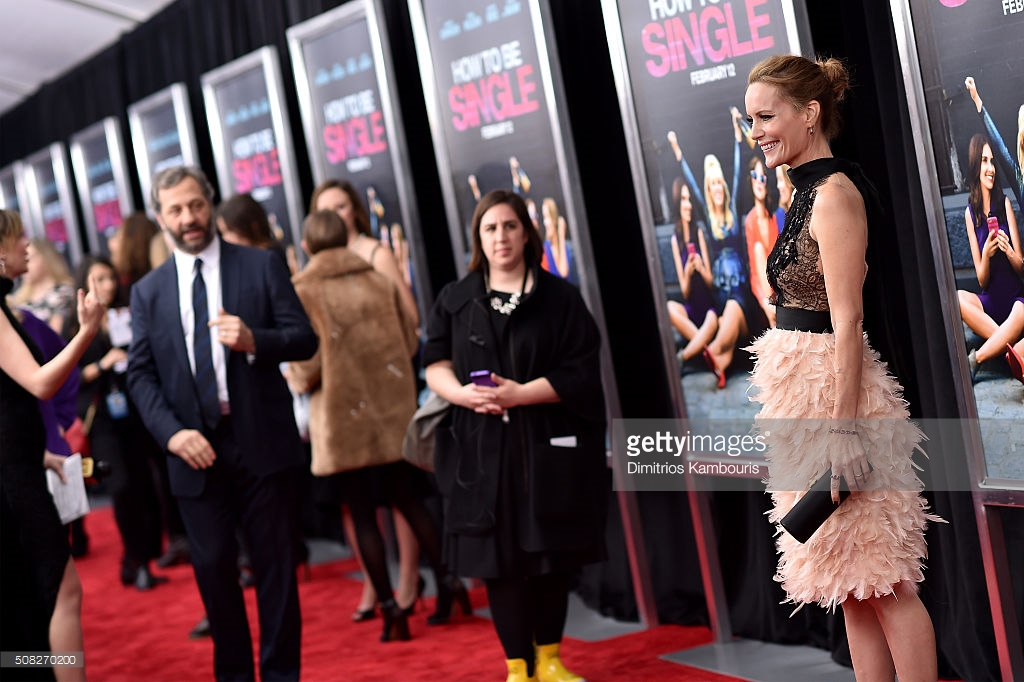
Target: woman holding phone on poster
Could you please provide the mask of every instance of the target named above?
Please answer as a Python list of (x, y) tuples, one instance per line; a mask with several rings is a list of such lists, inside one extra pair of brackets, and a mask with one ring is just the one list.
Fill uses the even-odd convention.
[(961, 290), (957, 291), (962, 319), (973, 332), (984, 339), (984, 343), (968, 355), (973, 379), (980, 364), (994, 357), (1008, 353), (1006, 349), (1019, 341), (1024, 333), (1024, 266), (1019, 231), (1009, 198), (1004, 196), (997, 175), (992, 145), (986, 135), (980, 133), (972, 136), (969, 147), (968, 175), (969, 191), (968, 204), (964, 214), (968, 240), (981, 292), (977, 293)]
[(937, 679), (936, 644), (930, 616), (917, 595), (926, 549), (924, 531), (928, 521), (942, 521), (929, 513), (911, 458), (923, 436), (911, 421), (901, 388), (871, 346), (863, 330), (863, 294), (869, 224), (880, 224), (882, 211), (876, 191), (857, 164), (833, 157), (828, 143), (838, 132), (840, 103), (849, 88), (849, 75), (839, 60), (812, 61), (799, 56), (783, 55), (764, 59), (750, 72), (745, 100), (753, 136), (762, 150), (767, 168), (789, 163), (796, 191), (784, 230), (767, 260), (768, 279), (774, 291), (778, 326), (759, 337), (750, 348), (756, 360), (751, 380), (762, 406), (757, 418), (763, 429), (772, 424), (767, 456), (774, 507), (768, 517), (778, 524), (801, 498), (810, 481), (829, 475), (832, 501), (839, 502), (841, 481), (852, 493), (803, 544), (780, 527), (776, 538), (780, 559), (776, 576), (791, 603), (842, 607), (857, 680), (892, 680), (897, 673), (901, 682), (931, 682)]
[(445, 503), (445, 558), (453, 572), (484, 579), (496, 631), (506, 653), (509, 682), (580, 680), (561, 664), (559, 649), (567, 611), (569, 578), (585, 563), (601, 560), (608, 485), (604, 452), (606, 420), (599, 358), (600, 334), (576, 287), (539, 267), (544, 248), (522, 198), (510, 190), (495, 190), (485, 195), (474, 211), (469, 275), (441, 290), (429, 319), (423, 355), (428, 385), (453, 408), (436, 430), (436, 475)]
[(718, 330), (714, 337), (703, 349), (703, 357), (710, 370), (716, 375), (718, 389), (724, 389), (726, 384), (726, 372), (733, 360), (738, 340), (748, 334), (749, 275), (747, 266), (742, 256), (743, 242), (736, 202), (740, 171), (740, 146), (743, 136), (739, 123), (740, 113), (734, 106), (730, 111), (734, 131), (733, 178), (730, 191), (721, 163), (714, 154), (706, 155), (704, 161), (703, 201), (698, 193), (696, 180), (684, 156), (675, 131), (668, 131), (667, 137), (693, 196), (700, 205), (708, 219), (711, 237), (712, 280), (719, 319)]
[(671, 240), (673, 258), (684, 304), (671, 300), (667, 303), (669, 317), (673, 326), (687, 342), (676, 357), (683, 363), (699, 354), (714, 337), (718, 328), (718, 319), (712, 294), (712, 277), (706, 237), (702, 223), (694, 224), (690, 188), (681, 176), (673, 182), (673, 199), (680, 212)]

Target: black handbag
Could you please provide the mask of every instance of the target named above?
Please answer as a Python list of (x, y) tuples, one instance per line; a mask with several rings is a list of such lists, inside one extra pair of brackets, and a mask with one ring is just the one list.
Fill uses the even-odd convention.
[(802, 543), (806, 543), (818, 529), (839, 507), (850, 495), (850, 491), (845, 482), (841, 481), (839, 493), (839, 503), (833, 503), (831, 496), (831, 468), (817, 480), (806, 493), (781, 520), (780, 525), (796, 539)]

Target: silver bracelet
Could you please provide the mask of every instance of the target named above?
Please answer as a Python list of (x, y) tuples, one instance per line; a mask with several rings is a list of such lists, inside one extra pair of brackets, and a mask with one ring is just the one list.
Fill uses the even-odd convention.
[(830, 428), (829, 431), (830, 434), (849, 435), (859, 435), (858, 431), (854, 430), (840, 429)]

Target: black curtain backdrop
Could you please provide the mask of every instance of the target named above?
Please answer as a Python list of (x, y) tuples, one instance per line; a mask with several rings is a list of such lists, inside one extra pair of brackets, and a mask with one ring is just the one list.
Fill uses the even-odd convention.
[[(815, 51), (845, 59), (857, 84), (845, 108), (846, 129), (834, 146), (835, 153), (861, 163), (888, 203), (889, 223), (872, 227), (866, 306), (875, 344), (901, 381), (915, 418), (954, 418), (958, 416), (932, 257), (898, 54), (888, 4), (864, 0), (850, 3), (807, 3)], [(129, 146), (126, 106), (178, 80), (188, 86), (202, 166), (215, 175), (200, 86), (200, 74), (267, 44), (278, 46), (302, 192), (308, 198), (312, 185), (285, 36), (286, 28), (342, 3), (327, 0), (179, 0), (109, 48), (48, 85), (0, 119), (0, 168), (109, 115), (119, 117)], [(624, 417), (670, 417), (674, 415), (665, 372), (653, 298), (599, 0), (550, 0), (565, 93), (576, 154)], [(773, 578), (776, 561), (772, 532), (764, 518), (770, 500), (754, 481), (747, 492), (714, 493), (711, 502), (733, 629), (738, 636), (783, 643), (808, 643), (831, 650), (836, 661), (849, 661), (841, 615), (806, 606), (793, 616)], [(950, 522), (928, 531), (930, 555), (922, 596), (935, 622), (942, 675), (969, 680), (996, 680), (999, 673), (971, 494), (938, 492), (929, 495), (936, 512)], [(391, 41), (395, 72), (391, 76), (400, 98), (432, 284), (435, 291), (456, 276), (406, 2), (384, 0), (384, 19)], [(682, 493), (637, 494), (660, 619), (688, 625), (707, 621), (688, 502)], [(586, 601), (603, 613), (625, 619), (637, 616), (615, 494), (610, 492), (607, 536), (611, 559), (584, 572), (579, 587)], [(948, 481), (967, 479), (964, 458), (944, 455), (942, 442), (931, 441), (925, 475), (931, 489), (948, 489)], [(1013, 574), (1024, 575), (1024, 509), (1002, 510)], [(1024, 619), (1024, 587), (1018, 582), (1016, 610)]]

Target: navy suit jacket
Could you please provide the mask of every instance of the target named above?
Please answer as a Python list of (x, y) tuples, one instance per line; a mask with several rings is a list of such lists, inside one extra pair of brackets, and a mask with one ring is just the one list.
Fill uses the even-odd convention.
[[(220, 242), (220, 267), (223, 308), (242, 319), (253, 333), (256, 350), (251, 364), (246, 354), (225, 348), (227, 383), (235, 435), (245, 470), (263, 477), (300, 464), (304, 458), (293, 415), (292, 398), (279, 369), (279, 362), (309, 359), (319, 344), (281, 258), (267, 251)], [(135, 284), (130, 292), (133, 338), (129, 351), (128, 390), (147, 428), (162, 447), (182, 428), (204, 431), (194, 379), (189, 362), (181, 320), (177, 271), (172, 258)], [(206, 471), (193, 469), (178, 457), (170, 454), (168, 463), (170, 488), (175, 495), (193, 497), (203, 493)]]

